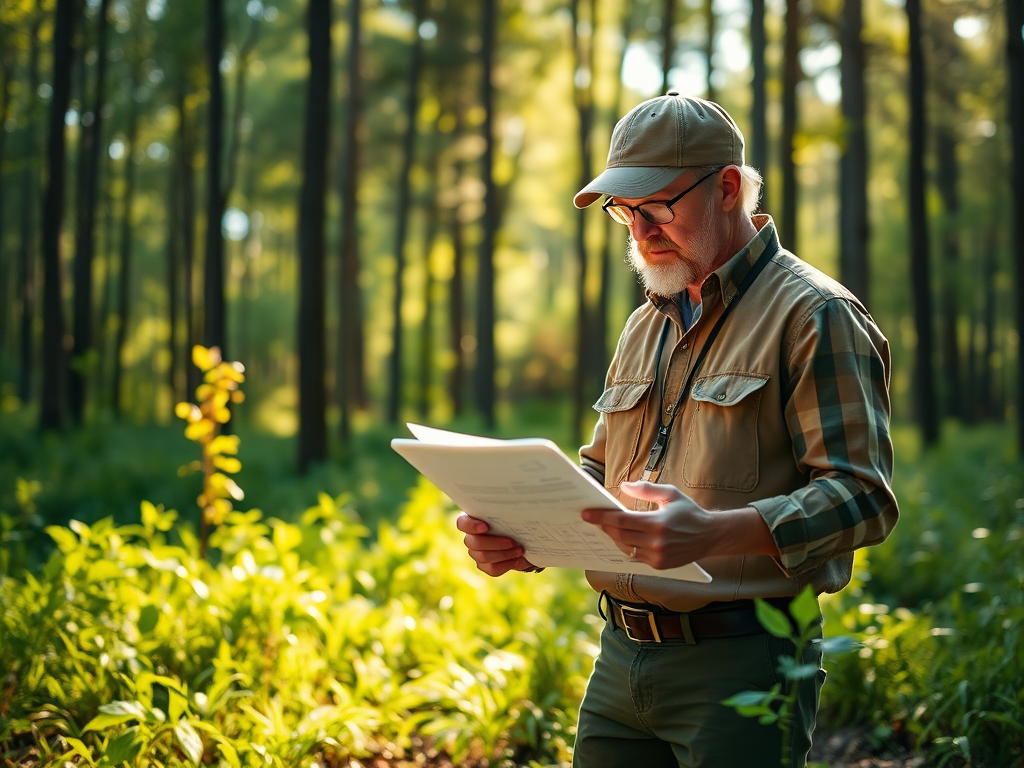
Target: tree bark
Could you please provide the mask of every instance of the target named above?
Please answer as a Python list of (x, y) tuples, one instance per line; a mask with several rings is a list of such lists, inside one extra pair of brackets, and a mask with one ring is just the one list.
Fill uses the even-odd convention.
[(350, 440), (352, 411), (357, 408), (365, 408), (367, 403), (363, 362), (364, 354), (361, 294), (358, 278), (360, 269), (358, 226), (359, 136), (361, 47), (361, 0), (348, 0), (348, 104), (344, 134), (343, 167), (341, 175), (341, 206), (342, 212), (339, 281), (338, 289), (339, 319), (336, 380), (338, 405), (340, 412), (339, 437), (343, 451), (348, 447)]
[(909, 150), (909, 198), (911, 253), (911, 281), (914, 304), (914, 319), (917, 336), (915, 355), (914, 390), (916, 397), (916, 415), (925, 445), (932, 445), (938, 440), (938, 420), (932, 367), (933, 349), (932, 310), (930, 290), (929, 238), (925, 196), (926, 192), (924, 162), (925, 140), (925, 76), (921, 29), (921, 0), (907, 0), (906, 6), (909, 28), (909, 101), (910, 105)]
[(395, 267), (393, 305), (392, 348), (389, 367), (389, 392), (386, 412), (389, 423), (397, 425), (401, 408), (403, 378), (402, 373), (403, 334), (402, 308), (404, 295), (403, 285), (405, 274), (405, 243), (410, 207), (411, 175), (415, 152), (416, 123), (419, 101), (418, 97), (422, 52), (422, 40), (418, 32), (425, 10), (425, 0), (414, 0), (414, 38), (410, 54), (407, 78), (406, 124), (403, 138), (402, 159), (396, 204)]
[(129, 94), (129, 110), (127, 128), (125, 154), (123, 208), (121, 224), (118, 295), (118, 319), (113, 356), (114, 360), (114, 371), (112, 383), (112, 401), (115, 418), (121, 419), (125, 411), (125, 402), (122, 394), (124, 374), (124, 356), (131, 309), (131, 275), (134, 225), (132, 214), (136, 170), (134, 160), (138, 130), (138, 103), (135, 98), (137, 83), (137, 72), (133, 70)]
[(186, 101), (186, 82), (183, 75), (176, 92), (176, 103), (179, 114), (178, 133), (179, 150), (177, 158), (181, 192), (181, 255), (183, 274), (182, 290), (184, 301), (184, 325), (185, 355), (183, 361), (187, 394), (194, 392), (199, 383), (200, 372), (191, 362), (191, 351), (200, 335), (197, 326), (195, 303), (195, 232), (196, 210), (195, 187), (195, 145), (194, 132), (190, 130)]
[(782, 245), (792, 251), (797, 251), (798, 234), (797, 226), (798, 191), (794, 153), (798, 117), (797, 110), (797, 88), (800, 78), (799, 58), (801, 22), (798, 0), (786, 0), (786, 34), (784, 50), (782, 106), (783, 115), (780, 157), (783, 183), (782, 216), (779, 237)]
[(7, 132), (4, 128), (9, 115), (10, 99), (11, 70), (14, 65), (11, 52), (0, 52), (0, 308), (0, 351), (5, 347), (7, 338), (8, 307), (16, 306), (10, 296), (10, 269), (4, 247), (6, 223), (4, 214), (6, 210), (5, 199), (6, 184), (3, 178), (2, 170), (6, 156)]
[(664, 95), (669, 89), (669, 76), (675, 51), (674, 29), (675, 23), (675, 0), (663, 0), (662, 30), (662, 70), (663, 78), (661, 91)]
[(81, 149), (82, 181), (79, 186), (82, 198), (78, 207), (80, 217), (77, 224), (76, 249), (74, 268), (74, 345), (71, 358), (78, 363), (69, 370), (69, 405), (72, 417), (76, 424), (83, 424), (87, 393), (87, 376), (93, 367), (92, 362), (96, 357), (92, 326), (93, 310), (93, 269), (95, 254), (95, 227), (100, 150), (102, 142), (102, 113), (104, 103), (109, 0), (101, 0), (97, 23), (96, 63), (95, 86), (91, 125), (83, 126)]
[(325, 372), (325, 278), (324, 235), (326, 183), (326, 159), (328, 155), (328, 127), (330, 115), (330, 0), (309, 0), (307, 15), (310, 69), (307, 93), (303, 157), (303, 178), (299, 214), (299, 248), (300, 292), (298, 326), (299, 398), (298, 472), (305, 475), (312, 463), (324, 461), (327, 457)]
[[(169, 331), (168, 348), (170, 356), (168, 382), (174, 403), (187, 399), (183, 362), (191, 356), (180, 355), (179, 336), (179, 328), (180, 322), (178, 310), (180, 300), (179, 293), (181, 282), (181, 256), (180, 252), (181, 234), (181, 166), (180, 155), (182, 151), (179, 128), (174, 154), (173, 163), (169, 169), (166, 254), (167, 262), (167, 286)], [(179, 110), (179, 125), (184, 119), (184, 113)]]
[(863, 19), (862, 0), (845, 0), (840, 34), (842, 47), (841, 75), (843, 125), (845, 142), (840, 164), (840, 279), (865, 305), (869, 307), (869, 260), (868, 256), (869, 228), (867, 193), (868, 165), (866, 132), (865, 51), (862, 36)]
[(753, 75), (752, 84), (751, 137), (749, 159), (748, 163), (758, 170), (765, 179), (765, 183), (762, 188), (760, 207), (763, 211), (768, 209), (767, 179), (768, 171), (767, 97), (766, 90), (767, 72), (765, 58), (766, 47), (765, 18), (765, 0), (752, 0), (750, 30), (751, 52)]
[(959, 171), (957, 159), (957, 142), (950, 126), (942, 124), (936, 133), (937, 186), (943, 201), (945, 212), (943, 219), (943, 267), (942, 272), (943, 302), (941, 314), (941, 334), (943, 377), (945, 388), (945, 413), (956, 418), (963, 418), (967, 409), (963, 398), (961, 359), (958, 337), (959, 297), (962, 287), (958, 274), (960, 258), (960, 246), (959, 229), (960, 224)]
[(713, 0), (704, 0), (704, 11), (706, 27), (706, 36), (704, 53), (706, 62), (707, 84), (707, 99), (711, 101), (718, 101), (712, 80), (713, 70), (713, 64), (714, 44), (716, 33), (716, 19), (713, 7)]
[(42, 224), (43, 291), (42, 385), (40, 411), (40, 427), (45, 430), (61, 429), (64, 423), (66, 352), (64, 346), (65, 329), (61, 294), (62, 282), (61, 234), (64, 214), (65, 162), (66, 151), (65, 118), (70, 99), (71, 73), (74, 57), (74, 22), (78, 14), (78, 3), (74, 0), (57, 0), (53, 42), (53, 92), (49, 120), (47, 163), (47, 181), (43, 201)]
[(494, 295), (494, 253), (497, 224), (497, 192), (493, 176), (494, 134), (494, 93), (492, 74), (495, 44), (496, 8), (497, 0), (483, 0), (481, 62), (482, 60), (481, 101), (484, 112), (483, 131), (484, 149), (481, 161), (481, 175), (485, 190), (481, 240), (477, 266), (476, 381), (477, 405), (487, 428), (493, 429), (495, 422), (495, 369), (494, 326), (495, 318)]
[(223, 0), (207, 0), (207, 68), (209, 80), (209, 97), (207, 129), (206, 173), (207, 189), (204, 282), (204, 346), (219, 347), (224, 359), (228, 359), (226, 348), (223, 239), (221, 225), (225, 207), (222, 184), (223, 87), (220, 69), (224, 38)]
[(1024, 0), (1005, 0), (1007, 28), (1008, 109), (1012, 135), (1012, 212), (1010, 218), (1013, 223), (1012, 251), (1015, 268), (1015, 299), (1018, 342), (1017, 351), (1017, 390), (1016, 405), (1018, 448), (1019, 455), (1024, 455), (1024, 97), (1024, 37)]
[[(590, 348), (587, 296), (588, 255), (586, 241), (586, 208), (576, 211), (575, 247), (577, 260), (577, 275), (576, 362), (573, 380), (573, 398), (571, 436), (575, 443), (580, 443), (583, 417), (590, 369)], [(572, 0), (571, 5), (576, 72), (574, 93), (578, 123), (578, 144), (580, 176), (578, 188), (582, 188), (591, 181), (592, 74), (593, 68), (593, 33), (586, 39), (581, 38), (580, 0)], [(595, 21), (593, 12), (596, 4), (591, 0), (589, 6), (591, 31)]]

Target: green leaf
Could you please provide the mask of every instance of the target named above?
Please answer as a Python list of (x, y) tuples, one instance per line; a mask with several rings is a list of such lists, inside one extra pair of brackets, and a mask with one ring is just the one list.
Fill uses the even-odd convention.
[(853, 638), (849, 636), (843, 635), (813, 641), (818, 650), (824, 654), (849, 652), (863, 645)]
[(792, 637), (792, 626), (786, 614), (757, 597), (755, 604), (757, 617), (762, 626), (772, 635), (780, 638), (796, 640)]
[(780, 656), (778, 670), (787, 680), (797, 680), (810, 678), (817, 674), (819, 667), (815, 664), (796, 664), (795, 660), (791, 657), (785, 656)]
[(142, 742), (138, 727), (131, 727), (121, 734), (111, 739), (108, 743), (104, 756), (114, 765), (133, 761), (141, 746)]
[(66, 528), (61, 526), (49, 526), (44, 529), (55, 542), (60, 550), (66, 554), (76, 549), (79, 545), (79, 539), (73, 532)]
[(204, 750), (202, 739), (193, 727), (185, 720), (180, 720), (174, 727), (174, 733), (175, 739), (186, 755), (191, 760), (194, 765), (198, 766), (201, 762)]
[(772, 694), (766, 691), (743, 691), (732, 696), (721, 703), (730, 706), (742, 706), (744, 707), (761, 705), (770, 698)]
[(275, 523), (273, 533), (273, 542), (278, 551), (282, 553), (289, 551), (301, 544), (302, 538), (302, 534), (298, 527), (285, 523)]
[(790, 612), (797, 624), (798, 629), (803, 632), (813, 624), (819, 621), (821, 615), (817, 600), (812, 589), (808, 586), (793, 600), (790, 606)]
[(83, 733), (91, 730), (100, 731), (115, 725), (131, 720), (145, 721), (147, 715), (145, 707), (137, 701), (115, 701), (99, 707), (100, 713), (85, 726)]
[(144, 635), (149, 634), (157, 626), (160, 616), (159, 608), (151, 604), (145, 606), (141, 609), (139, 618), (137, 625), (140, 633)]

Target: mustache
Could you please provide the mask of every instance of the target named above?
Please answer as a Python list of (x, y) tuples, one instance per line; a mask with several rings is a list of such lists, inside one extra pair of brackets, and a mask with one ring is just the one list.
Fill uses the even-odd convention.
[(656, 237), (635, 243), (641, 254), (646, 255), (652, 251), (665, 250), (669, 250), (679, 252), (679, 246), (671, 240), (665, 237)]

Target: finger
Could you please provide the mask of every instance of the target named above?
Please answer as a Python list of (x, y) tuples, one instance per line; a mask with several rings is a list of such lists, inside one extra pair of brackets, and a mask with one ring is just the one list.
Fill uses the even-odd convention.
[(646, 481), (623, 482), (619, 487), (630, 497), (664, 504), (684, 498), (684, 494), (679, 489), (672, 485), (651, 483)]
[(515, 561), (523, 555), (523, 549), (519, 547), (512, 549), (490, 550), (485, 550), (469, 549), (470, 557), (479, 564), (488, 563), (499, 563), (507, 561)]
[(509, 550), (521, 547), (516, 541), (508, 537), (500, 536), (467, 534), (464, 538), (464, 542), (467, 548), (473, 550)]
[(613, 528), (637, 531), (647, 531), (654, 523), (651, 513), (639, 512), (626, 512), (611, 510), (587, 509), (582, 512), (582, 517), (585, 521), (604, 528)]
[(478, 563), (477, 567), (482, 572), (493, 577), (501, 576), (511, 570), (515, 570), (517, 565), (522, 561), (522, 558), (514, 558), (494, 563)]
[(456, 524), (458, 530), (468, 534), (484, 534), (488, 532), (489, 527), (485, 521), (473, 517), (463, 512), (457, 519)]

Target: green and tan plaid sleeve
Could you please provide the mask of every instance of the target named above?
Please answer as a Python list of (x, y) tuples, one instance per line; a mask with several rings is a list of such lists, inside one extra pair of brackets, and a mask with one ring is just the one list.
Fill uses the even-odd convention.
[(831, 298), (815, 310), (797, 330), (786, 354), (788, 381), (785, 414), (798, 467), (811, 478), (808, 485), (791, 494), (758, 501), (752, 504), (767, 522), (781, 554), (779, 564), (790, 577), (814, 570), (832, 557), (883, 541), (897, 522), (898, 508), (892, 489), (893, 452), (889, 431), (889, 348), (886, 340), (868, 314), (844, 298)]

